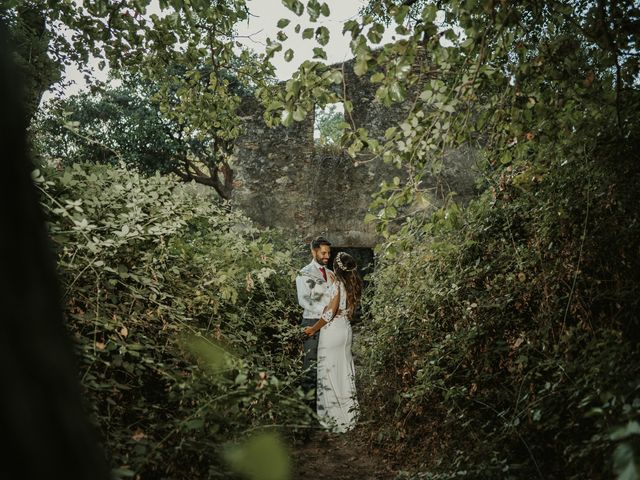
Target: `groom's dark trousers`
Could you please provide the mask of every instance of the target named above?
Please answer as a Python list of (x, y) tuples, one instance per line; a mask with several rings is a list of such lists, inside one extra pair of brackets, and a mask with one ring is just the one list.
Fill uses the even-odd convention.
[[(304, 376), (302, 380), (302, 386), (305, 392), (313, 390), (315, 391), (317, 386), (317, 370), (316, 366), (317, 362), (317, 355), (319, 332), (304, 340), (303, 344), (304, 348), (304, 357), (303, 362)], [(302, 318), (302, 327), (313, 326), (319, 319), (314, 319)], [(311, 401), (310, 399), (310, 407), (315, 410), (316, 406), (317, 391)]]

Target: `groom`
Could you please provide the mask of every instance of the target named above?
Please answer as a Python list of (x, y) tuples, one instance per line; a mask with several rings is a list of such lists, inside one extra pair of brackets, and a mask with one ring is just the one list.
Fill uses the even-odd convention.
[[(296, 286), (299, 305), (304, 309), (302, 323), (303, 327), (314, 325), (322, 314), (324, 308), (330, 301), (328, 291), (335, 279), (333, 272), (327, 267), (331, 252), (331, 243), (323, 237), (318, 237), (311, 241), (311, 254), (313, 258), (311, 262), (300, 270), (296, 279)], [(304, 359), (303, 366), (306, 374), (303, 380), (303, 389), (308, 392), (316, 388), (316, 368), (319, 332), (304, 341)], [(315, 409), (315, 399), (312, 407)]]

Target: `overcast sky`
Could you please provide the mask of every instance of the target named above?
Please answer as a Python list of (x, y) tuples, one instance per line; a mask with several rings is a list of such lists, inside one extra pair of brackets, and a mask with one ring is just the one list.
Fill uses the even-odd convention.
[[(278, 52), (273, 60), (278, 78), (282, 80), (287, 80), (303, 61), (313, 57), (312, 48), (320, 46), (312, 39), (303, 40), (300, 35), (294, 32), (295, 25), (299, 23), (302, 29), (309, 27), (327, 26), (331, 34), (330, 42), (324, 47), (327, 54), (329, 63), (339, 62), (350, 58), (349, 37), (342, 35), (342, 28), (345, 21), (358, 18), (358, 11), (368, 0), (325, 0), (331, 11), (330, 17), (320, 17), (316, 23), (308, 22), (308, 16), (306, 12), (299, 18), (284, 6), (281, 0), (250, 0), (248, 4), (251, 14), (249, 21), (239, 25), (238, 32), (240, 36), (251, 36), (247, 38), (240, 38), (241, 43), (259, 52), (264, 51), (267, 36), (274, 40), (279, 29), (275, 26), (280, 18), (288, 18), (292, 22), (283, 30), (290, 38), (286, 41), (282, 52)], [(283, 52), (289, 47), (295, 52), (293, 60), (287, 63), (284, 59)]]
[[(288, 36), (282, 52), (278, 52), (272, 60), (276, 68), (276, 76), (282, 80), (287, 80), (303, 61), (313, 58), (312, 48), (320, 46), (312, 39), (302, 40), (301, 35), (294, 32), (295, 25), (300, 23), (301, 29), (325, 25), (330, 31), (330, 42), (324, 47), (330, 64), (350, 59), (349, 34), (342, 35), (343, 24), (348, 20), (358, 18), (358, 13), (368, 0), (325, 0), (330, 8), (330, 17), (320, 17), (316, 23), (309, 22), (307, 12), (299, 17), (285, 7), (281, 0), (247, 0), (251, 16), (247, 22), (237, 25), (239, 40), (242, 44), (258, 53), (264, 52), (267, 38), (275, 39), (278, 31), (277, 23), (280, 18), (288, 18), (292, 22), (283, 29)], [(85, 82), (81, 73), (75, 67), (69, 67), (66, 72), (65, 79), (75, 82), (64, 89), (66, 95), (74, 94), (85, 87)], [(92, 62), (95, 77), (101, 80), (107, 80), (108, 69), (99, 72), (96, 62)], [(294, 58), (289, 62), (284, 61), (284, 53), (289, 47), (294, 51)], [(391, 40), (391, 34), (386, 34), (383, 39), (383, 43)], [(50, 92), (44, 96), (44, 101), (52, 96)], [(151, 7), (149, 11), (154, 11), (159, 9)]]

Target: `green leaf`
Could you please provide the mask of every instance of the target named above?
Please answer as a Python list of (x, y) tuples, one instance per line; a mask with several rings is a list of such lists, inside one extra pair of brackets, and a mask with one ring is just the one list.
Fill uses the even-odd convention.
[(320, 58), (325, 60), (327, 59), (327, 55), (323, 48), (318, 47), (314, 47), (316, 48), (313, 48), (313, 54), (314, 52), (313, 58)]
[(222, 372), (226, 371), (228, 365), (229, 357), (225, 350), (220, 346), (211, 341), (200, 336), (193, 335), (189, 335), (184, 338), (182, 342), (186, 349), (192, 353), (199, 360), (199, 364), (211, 374), (218, 377)]
[(290, 62), (293, 58), (294, 56), (294, 51), (290, 48), (285, 51), (284, 58), (286, 62)]
[(287, 8), (293, 12), (298, 16), (302, 15), (304, 11), (304, 5), (298, 0), (282, 0), (282, 2)]
[(384, 105), (388, 105), (390, 100), (389, 97), (389, 90), (387, 86), (383, 85), (377, 89), (377, 90), (375, 95), (376, 99)]
[(379, 43), (382, 39), (385, 30), (383, 25), (379, 23), (374, 23), (367, 33), (367, 37), (371, 42), (375, 44)]
[(204, 419), (200, 418), (196, 418), (196, 419), (189, 420), (183, 423), (183, 427), (188, 430), (201, 430), (204, 425)]
[(389, 127), (385, 132), (384, 137), (385, 135), (385, 139), (389, 140), (390, 139), (394, 136), (397, 129), (396, 127)]
[(636, 465), (634, 451), (630, 444), (625, 442), (618, 445), (614, 451), (613, 456), (614, 463), (613, 468), (617, 476), (617, 480), (639, 480), (640, 474)]
[(355, 63), (354, 68), (354, 73), (359, 76), (363, 75), (367, 72), (368, 68), (368, 64), (366, 60), (360, 60), (360, 59)]
[(293, 116), (291, 111), (287, 109), (282, 110), (280, 119), (282, 124), (287, 127), (291, 125), (293, 121)]
[(377, 83), (382, 82), (385, 78), (385, 74), (381, 72), (379, 72), (374, 74), (370, 77), (371, 84), (372, 83)]
[(426, 101), (430, 99), (433, 95), (433, 92), (430, 90), (425, 90), (420, 94), (419, 98), (424, 101)]
[(305, 39), (309, 39), (313, 38), (314, 34), (314, 29), (312, 28), (305, 28), (302, 33), (302, 38)]
[(349, 155), (353, 158), (355, 158), (357, 152), (361, 151), (363, 147), (364, 146), (362, 141), (358, 139), (359, 140), (355, 140), (348, 148), (347, 151)]
[(640, 435), (640, 424), (636, 421), (629, 421), (625, 427), (619, 428), (613, 432), (610, 436), (611, 440), (615, 440), (613, 441), (624, 439), (634, 435)]
[(266, 51), (269, 56), (273, 56), (276, 52), (278, 52), (282, 50), (282, 44), (278, 42), (273, 43), (273, 41), (271, 44), (267, 46)]
[(355, 20), (348, 20), (348, 21), (344, 23), (342, 33), (351, 32), (352, 35), (352, 39), (356, 37), (360, 29), (360, 27), (359, 23)]
[(284, 28), (290, 24), (290, 19), (284, 18), (282, 18), (278, 21), (277, 26), (279, 28)]
[(387, 219), (392, 219), (397, 217), (397, 210), (395, 207), (391, 206), (387, 206), (384, 210), (383, 216)]
[(307, 11), (309, 15), (309, 18), (311, 22), (316, 22), (321, 13), (321, 8), (320, 4), (318, 0), (308, 0), (307, 5)]
[(124, 466), (122, 467), (115, 468), (111, 470), (111, 474), (114, 478), (118, 479), (123, 478), (133, 478), (136, 474), (134, 471)]
[(350, 113), (353, 111), (353, 105), (352, 101), (348, 100), (345, 100), (343, 104), (343, 105), (345, 112)]
[(297, 107), (293, 114), (293, 119), (296, 121), (303, 121), (306, 116), (306, 111), (301, 107)]
[(330, 33), (327, 27), (323, 26), (316, 28), (315, 35), (316, 39), (320, 45), (324, 46), (328, 44), (330, 37)]
[(277, 434), (267, 433), (262, 433), (249, 438), (240, 444), (228, 447), (224, 454), (226, 460), (234, 471), (242, 475), (249, 480), (287, 480), (291, 478), (291, 467), (290, 460), (283, 442)]
[(392, 101), (399, 102), (403, 101), (406, 97), (406, 91), (404, 87), (401, 83), (395, 81), (390, 84), (389, 89), (390, 96)]
[(474, 39), (472, 38), (468, 38), (462, 42), (461, 45), (462, 48), (467, 48), (473, 45), (474, 43)]
[(343, 82), (343, 76), (341, 71), (335, 70), (330, 74), (329, 78), (331, 82), (335, 84), (339, 84)]
[(397, 10), (397, 11), (394, 16), (394, 19), (397, 24), (402, 24), (405, 20), (406, 17), (410, 10), (410, 7), (406, 5), (402, 5)]
[(432, 23), (436, 18), (437, 10), (437, 6), (434, 4), (427, 4), (424, 8), (422, 12), (422, 20), (426, 23)]

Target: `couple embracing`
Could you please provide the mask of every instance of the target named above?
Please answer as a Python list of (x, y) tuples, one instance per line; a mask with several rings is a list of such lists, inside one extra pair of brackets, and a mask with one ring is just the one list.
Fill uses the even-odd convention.
[(334, 432), (346, 432), (355, 426), (358, 410), (356, 395), (354, 366), (351, 348), (352, 344), (352, 332), (350, 320), (360, 299), (362, 291), (362, 282), (359, 276), (355, 260), (343, 251), (337, 254), (333, 263), (333, 271), (328, 267), (331, 251), (331, 243), (322, 237), (318, 237), (311, 242), (311, 252), (313, 260), (300, 271), (296, 279), (296, 284), (299, 304), (304, 308), (303, 323), (305, 336), (304, 347), (304, 367), (306, 375), (303, 386), (306, 391), (316, 389), (316, 410), (322, 426)]

